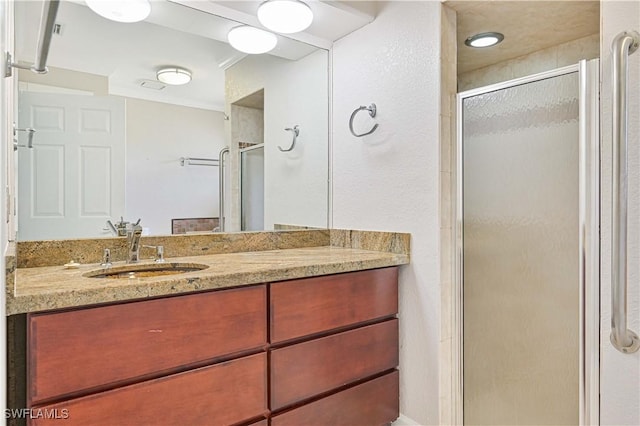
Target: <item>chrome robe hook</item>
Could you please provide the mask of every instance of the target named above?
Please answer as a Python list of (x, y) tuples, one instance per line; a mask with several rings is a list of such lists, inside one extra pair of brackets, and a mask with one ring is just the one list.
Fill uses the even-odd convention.
[(360, 134), (356, 134), (353, 128), (353, 121), (358, 112), (365, 110), (367, 110), (372, 118), (376, 116), (377, 110), (375, 103), (371, 103), (368, 107), (366, 106), (361, 106), (352, 112), (349, 122), (349, 128), (352, 134), (356, 137), (362, 137), (370, 134), (374, 132), (378, 127), (378, 123), (376, 123), (370, 131)]
[(299, 136), (299, 127), (300, 126), (296, 125), (292, 128), (285, 128), (285, 131), (291, 131), (293, 134), (292, 142), (289, 148), (285, 149), (278, 145), (278, 149), (282, 152), (288, 152), (293, 150), (297, 141), (297, 137)]

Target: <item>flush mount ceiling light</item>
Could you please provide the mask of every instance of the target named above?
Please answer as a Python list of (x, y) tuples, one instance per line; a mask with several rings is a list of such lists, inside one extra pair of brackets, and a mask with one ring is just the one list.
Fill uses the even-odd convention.
[(476, 48), (480, 48), (489, 47), (497, 44), (503, 41), (504, 35), (500, 33), (496, 32), (486, 32), (471, 36), (465, 40), (465, 45)]
[(309, 6), (303, 2), (298, 0), (267, 0), (259, 6), (257, 13), (258, 21), (267, 28), (275, 32), (288, 34), (302, 31), (309, 27), (313, 20), (313, 14)]
[(182, 85), (191, 82), (191, 72), (183, 68), (177, 67), (167, 67), (157, 71), (157, 79), (162, 82), (166, 84), (173, 85)]
[(277, 38), (275, 34), (246, 25), (233, 28), (229, 31), (227, 38), (232, 47), (242, 52), (250, 54), (258, 54), (265, 53), (275, 48), (277, 42)]
[(130, 23), (141, 21), (145, 19), (149, 16), (151, 9), (151, 5), (149, 0), (86, 0), (87, 6), (97, 14), (108, 19), (119, 22)]

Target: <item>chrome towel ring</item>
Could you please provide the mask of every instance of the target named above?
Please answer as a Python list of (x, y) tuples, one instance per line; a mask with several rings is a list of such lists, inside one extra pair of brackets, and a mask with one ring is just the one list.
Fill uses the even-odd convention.
[(300, 126), (296, 125), (292, 128), (285, 128), (285, 131), (291, 131), (293, 134), (293, 138), (290, 147), (286, 149), (281, 147), (282, 146), (278, 146), (278, 149), (282, 152), (288, 152), (293, 150), (297, 141), (297, 137), (299, 136), (299, 127)]
[(358, 112), (365, 110), (367, 110), (372, 118), (376, 116), (377, 110), (375, 103), (371, 103), (368, 107), (366, 106), (361, 106), (352, 112), (349, 122), (349, 128), (352, 134), (356, 137), (362, 137), (370, 134), (374, 132), (378, 127), (378, 123), (376, 123), (370, 131), (360, 134), (356, 134), (353, 128), (353, 121)]

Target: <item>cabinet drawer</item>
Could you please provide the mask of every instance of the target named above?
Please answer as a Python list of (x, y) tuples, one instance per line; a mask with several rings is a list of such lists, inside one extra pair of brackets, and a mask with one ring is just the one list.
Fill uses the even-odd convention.
[(394, 368), (398, 365), (398, 320), (394, 319), (382, 323), (369, 326), (271, 351), (271, 409), (276, 410), (299, 402), (314, 396)]
[(135, 378), (143, 378), (147, 375), (217, 358), (229, 354), (262, 347), (266, 344), (266, 286), (251, 287), (167, 298), (50, 314), (33, 314), (28, 317), (28, 404), (33, 405), (62, 396), (73, 395)]
[(288, 281), (272, 284), (270, 300), (271, 308), (271, 343), (277, 343), (303, 336), (322, 332), (396, 314), (398, 307), (397, 280), (398, 274), (397, 267)]
[(357, 425), (379, 426), (388, 424), (399, 417), (399, 373), (395, 371), (386, 375), (311, 403), (273, 417), (271, 421), (271, 426), (349, 426)]
[(267, 412), (266, 397), (266, 353), (260, 353), (255, 355), (113, 390), (43, 407), (43, 412), (67, 413), (68, 418), (59, 420), (42, 418), (31, 420), (30, 425), (37, 426), (55, 424), (71, 426), (155, 425), (159, 426), (180, 425), (229, 425), (239, 423), (263, 415)]

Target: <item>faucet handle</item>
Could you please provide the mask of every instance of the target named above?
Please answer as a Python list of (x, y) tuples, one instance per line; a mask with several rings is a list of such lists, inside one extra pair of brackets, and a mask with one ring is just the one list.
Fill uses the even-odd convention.
[(157, 263), (163, 263), (165, 262), (164, 255), (164, 247), (161, 245), (156, 246), (150, 245), (144, 245), (141, 247), (147, 248), (151, 248), (156, 250), (156, 256), (154, 260)]
[(164, 255), (164, 248), (162, 245), (158, 245), (156, 248), (156, 257), (155, 262), (158, 263), (163, 263), (165, 262)]
[(101, 264), (102, 267), (106, 269), (111, 267), (112, 266), (110, 249), (106, 248), (105, 247), (103, 254), (103, 261)]

